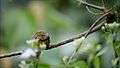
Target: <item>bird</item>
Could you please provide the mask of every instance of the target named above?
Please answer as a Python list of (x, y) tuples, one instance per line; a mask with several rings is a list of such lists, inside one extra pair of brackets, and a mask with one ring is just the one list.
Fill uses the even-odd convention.
[(50, 45), (50, 38), (47, 32), (43, 31), (38, 31), (31, 37), (34, 39), (38, 39), (38, 40), (37, 44), (38, 42), (37, 46), (38, 48), (43, 49), (48, 49)]

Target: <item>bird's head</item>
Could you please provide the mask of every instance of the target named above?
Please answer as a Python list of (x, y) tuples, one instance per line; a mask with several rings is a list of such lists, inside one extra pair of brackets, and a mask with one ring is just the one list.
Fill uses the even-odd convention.
[(44, 41), (48, 39), (49, 37), (48, 33), (47, 33), (43, 31), (39, 31), (35, 33), (32, 38), (35, 39), (39, 39), (39, 41)]

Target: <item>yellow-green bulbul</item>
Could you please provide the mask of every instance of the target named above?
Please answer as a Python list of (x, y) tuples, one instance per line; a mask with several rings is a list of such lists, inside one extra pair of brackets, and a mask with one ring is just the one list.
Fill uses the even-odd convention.
[(32, 38), (35, 40), (37, 40), (37, 44), (36, 44), (38, 48), (42, 49), (46, 49), (49, 48), (50, 42), (50, 38), (48, 34), (49, 33), (47, 33), (43, 31), (39, 31), (35, 33)]

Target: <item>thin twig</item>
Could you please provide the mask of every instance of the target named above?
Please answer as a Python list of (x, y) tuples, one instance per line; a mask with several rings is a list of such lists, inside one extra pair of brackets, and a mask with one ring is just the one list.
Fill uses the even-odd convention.
[(106, 9), (103, 7), (91, 4), (88, 3), (81, 0), (80, 3), (82, 3), (84, 5), (97, 9), (103, 11)]
[(8, 57), (17, 56), (22, 54), (24, 52), (22, 51), (18, 52), (14, 52), (7, 54), (0, 55), (0, 59)]
[(102, 4), (105, 9), (106, 9), (105, 6), (106, 8), (104, 0), (102, 0)]
[(84, 40), (82, 40), (79, 45), (73, 52), (72, 54), (69, 58), (67, 64), (69, 64), (73, 58), (77, 53), (81, 47), (82, 43), (83, 45)]
[(86, 6), (87, 11), (90, 13), (96, 15), (100, 15), (104, 13), (97, 13), (90, 10), (88, 6)]

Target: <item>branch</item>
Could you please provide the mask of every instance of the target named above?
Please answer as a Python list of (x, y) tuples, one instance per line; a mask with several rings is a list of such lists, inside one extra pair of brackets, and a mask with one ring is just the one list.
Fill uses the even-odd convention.
[[(76, 39), (78, 39), (84, 36), (85, 36), (85, 34), (89, 31), (85, 31), (85, 32), (78, 34), (77, 36), (67, 40), (61, 42), (50, 46), (48, 49), (45, 50), (47, 50), (58, 47), (71, 42), (75, 40)], [(102, 23), (101, 23), (92, 29), (88, 34), (94, 33), (95, 32), (99, 30), (100, 30), (104, 23), (103, 21)]]
[(96, 15), (100, 15), (104, 13), (97, 13), (90, 10), (88, 6), (86, 6), (87, 11), (90, 13)]
[(81, 0), (80, 3), (82, 3), (82, 4), (87, 6), (90, 7), (103, 11), (106, 9), (103, 7), (91, 4), (88, 3)]
[[(109, 9), (107, 12), (100, 17), (93, 23), (93, 25), (86, 31), (82, 33), (81, 33), (75, 37), (72, 38), (64, 41), (57, 44), (51, 45), (48, 49), (45, 50), (52, 49), (52, 48), (55, 48), (65, 44), (69, 43), (75, 40), (75, 39), (78, 39), (84, 36), (87, 37), (90, 34), (94, 32), (95, 32), (101, 29), (100, 28), (102, 27), (103, 24), (104, 24), (104, 22), (100, 23), (98, 26), (97, 23), (99, 22), (103, 19), (110, 13), (111, 10), (114, 8)], [(97, 26), (96, 25), (97, 25)], [(96, 26), (96, 27), (95, 27)]]
[(0, 59), (8, 57), (16, 56), (21, 55), (23, 51), (19, 51), (21, 52), (15, 52), (7, 54), (0, 55)]

